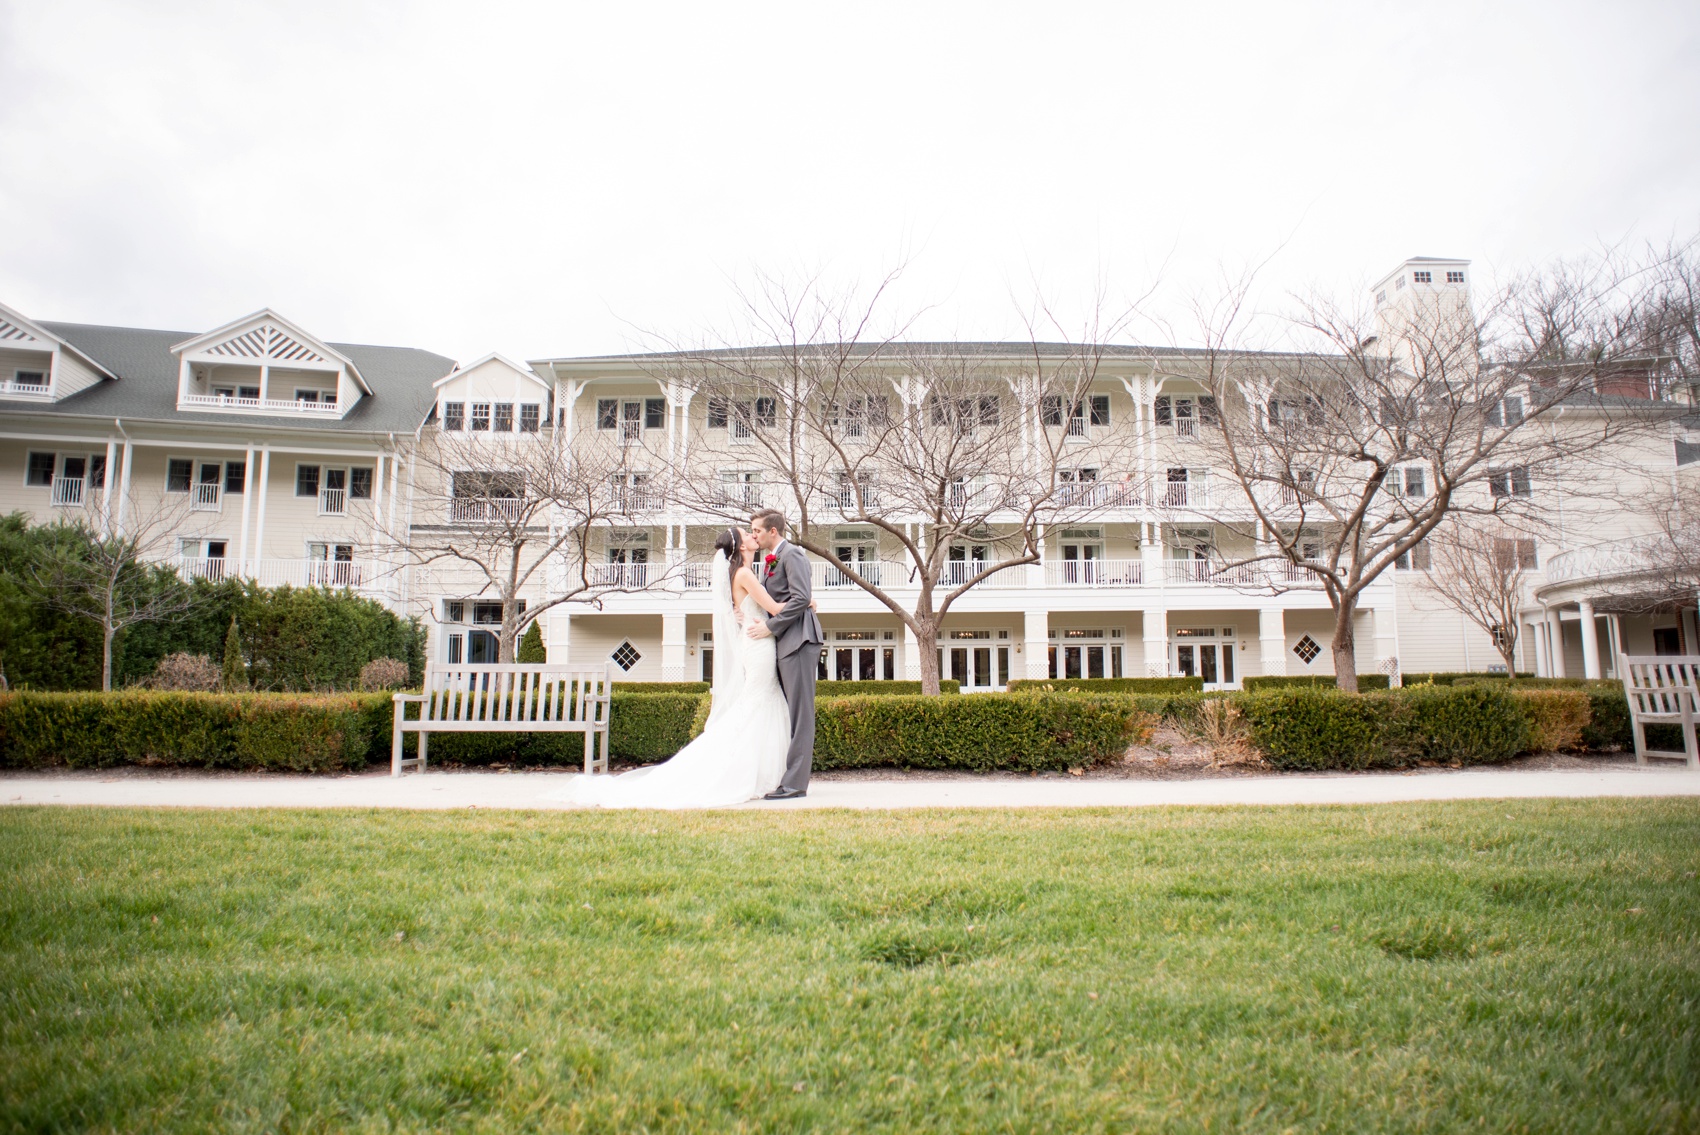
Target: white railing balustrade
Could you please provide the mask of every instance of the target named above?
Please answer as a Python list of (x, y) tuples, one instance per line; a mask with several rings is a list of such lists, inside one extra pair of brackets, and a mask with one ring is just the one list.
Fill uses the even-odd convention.
[(53, 506), (72, 507), (83, 505), (84, 493), (84, 478), (60, 477), (54, 479), (52, 483), (52, 502)]
[(216, 511), (220, 510), (222, 485), (217, 482), (197, 482), (190, 487), (190, 511)]
[(1204, 508), (1209, 506), (1210, 498), (1207, 482), (1193, 482), (1167, 481), (1160, 484), (1160, 502), (1162, 506), (1174, 508)]
[(1051, 560), (1044, 563), (1045, 584), (1049, 587), (1114, 587), (1139, 586), (1143, 584), (1143, 563), (1139, 560), (1118, 560), (1096, 559), (1092, 560)]
[(181, 406), (185, 408), (226, 410), (232, 412), (301, 413), (323, 416), (333, 416), (338, 413), (339, 405), (335, 400), (310, 401), (289, 399), (255, 398), (215, 395), (186, 394), (181, 397)]
[(640, 589), (648, 586), (652, 578), (659, 578), (663, 565), (654, 565), (647, 563), (588, 564), (588, 579), (593, 586), (629, 589)]
[(326, 487), (320, 490), (320, 513), (326, 515), (341, 515), (345, 513), (346, 499), (346, 489)]
[(612, 495), (611, 506), (613, 511), (624, 514), (648, 512), (659, 510), (663, 505), (660, 495), (646, 490), (638, 489), (630, 489), (622, 491), (617, 491)]
[(520, 519), (526, 503), (518, 498), (455, 498), (450, 500), (449, 517), (452, 522), (473, 523)]
[(217, 581), (227, 578), (250, 578), (263, 587), (285, 586), (359, 589), (378, 584), (380, 576), (372, 563), (364, 561), (343, 561), (312, 559), (264, 559), (252, 562), (245, 569), (236, 559), (221, 557), (178, 557), (172, 565), (183, 578)]
[(0, 380), (0, 396), (9, 397), (17, 396), (38, 397), (51, 397), (52, 387), (46, 383), (19, 382), (13, 379)]
[(687, 562), (680, 565), (679, 578), (682, 587), (686, 590), (709, 590), (712, 586), (711, 573), (715, 566), (709, 562)]

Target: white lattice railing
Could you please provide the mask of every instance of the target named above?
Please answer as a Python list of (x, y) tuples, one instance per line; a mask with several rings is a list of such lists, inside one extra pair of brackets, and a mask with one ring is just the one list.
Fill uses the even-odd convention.
[(1091, 560), (1078, 560), (1048, 561), (1043, 564), (1046, 587), (1108, 587), (1141, 586), (1144, 581), (1142, 560), (1119, 560), (1095, 559)]
[(1590, 579), (1599, 579), (1640, 574), (1659, 570), (1661, 564), (1670, 561), (1670, 541), (1661, 535), (1606, 543), (1564, 551), (1548, 557), (1544, 569), (1546, 583), (1550, 585)]
[(84, 501), (84, 479), (80, 477), (69, 477), (59, 476), (52, 481), (52, 505), (60, 507), (70, 507), (81, 506)]

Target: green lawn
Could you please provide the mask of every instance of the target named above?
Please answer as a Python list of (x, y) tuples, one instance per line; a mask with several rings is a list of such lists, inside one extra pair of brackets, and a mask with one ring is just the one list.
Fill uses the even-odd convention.
[(752, 813), (699, 815), (178, 812), (12, 809), (0, 812), (0, 1130), (1132, 1131), (1315, 1130), (1700, 1131), (1700, 803), (1685, 800), (1480, 803), (1289, 809), (1182, 809), (1111, 812)]

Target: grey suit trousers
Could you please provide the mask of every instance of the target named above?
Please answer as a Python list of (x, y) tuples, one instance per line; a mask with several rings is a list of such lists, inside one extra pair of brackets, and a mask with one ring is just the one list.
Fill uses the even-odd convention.
[(785, 773), (780, 785), (786, 789), (807, 790), (811, 775), (816, 727), (815, 714), (815, 699), (820, 650), (806, 647), (777, 659), (778, 676), (790, 712), (791, 738)]

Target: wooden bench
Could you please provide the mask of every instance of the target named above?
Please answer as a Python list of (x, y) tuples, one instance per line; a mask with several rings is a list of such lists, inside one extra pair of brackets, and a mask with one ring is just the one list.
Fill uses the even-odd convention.
[[(572, 669), (544, 664), (432, 664), (427, 666), (422, 694), (395, 693), (392, 745), (392, 775), (399, 776), (408, 765), (425, 772), (428, 734), (435, 732), (577, 732), (585, 734), (585, 773), (608, 771), (608, 735), (611, 699), (611, 680), (607, 666)], [(418, 756), (404, 760), (402, 747), (404, 731), (418, 733)], [(420, 706), (417, 717), (407, 718), (409, 704)]]
[[(1635, 656), (1619, 655), (1619, 667), (1631, 716), (1634, 747), (1637, 763), (1646, 764), (1648, 756), (1685, 759), (1690, 768), (1700, 769), (1700, 686), (1700, 656)], [(1683, 752), (1651, 750), (1646, 747), (1645, 728), (1646, 724), (1672, 724), (1682, 728)]]

